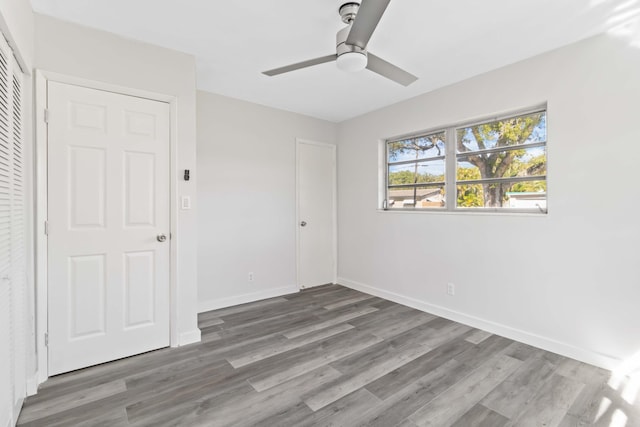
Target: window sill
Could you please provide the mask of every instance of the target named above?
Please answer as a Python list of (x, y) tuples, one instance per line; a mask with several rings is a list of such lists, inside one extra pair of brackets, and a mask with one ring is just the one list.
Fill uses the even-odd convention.
[(461, 209), (455, 210), (433, 209), (383, 209), (379, 208), (375, 210), (379, 213), (406, 214), (416, 215), (414, 214), (441, 215), (460, 215), (483, 216), (505, 216), (528, 217), (536, 217), (545, 218), (549, 216), (548, 212), (542, 212), (531, 210), (510, 210), (506, 211), (500, 210), (483, 210)]

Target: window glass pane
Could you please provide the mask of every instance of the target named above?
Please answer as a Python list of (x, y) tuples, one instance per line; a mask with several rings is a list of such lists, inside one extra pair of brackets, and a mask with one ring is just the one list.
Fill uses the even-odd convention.
[(541, 210), (546, 210), (546, 181), (541, 180), (539, 181), (522, 181), (514, 183), (493, 183), (461, 185), (457, 185), (457, 207), (466, 208), (486, 207), (515, 208), (525, 209), (537, 208)]
[[(457, 185), (456, 206), (462, 208), (482, 207), (491, 208), (534, 208), (538, 205), (542, 210), (546, 209), (546, 168), (547, 164), (546, 141), (546, 112), (539, 112), (456, 129), (457, 135), (456, 147), (457, 151), (456, 176)], [(515, 177), (519, 182), (495, 182), (477, 183), (464, 185), (460, 181), (502, 179)], [(527, 177), (540, 177), (540, 180), (527, 180)], [(478, 150), (492, 150), (479, 153)], [(526, 146), (526, 144), (537, 144), (534, 146)]]
[(432, 134), (399, 141), (387, 142), (388, 156), (389, 163), (430, 158), (437, 157), (445, 155), (445, 139), (444, 132), (441, 132)]
[(390, 165), (388, 169), (388, 186), (396, 185), (419, 183), (440, 182), (444, 182), (444, 168), (445, 166), (444, 159), (424, 162), (419, 162), (395, 165)]
[(437, 186), (435, 187), (396, 187), (388, 189), (387, 200), (387, 209), (418, 208), (435, 208), (444, 207), (444, 186)]
[(457, 144), (456, 148), (458, 153), (490, 149), (498, 147), (515, 146), (530, 143), (546, 142), (547, 137), (546, 132), (546, 112), (539, 112), (531, 114), (460, 128), (457, 129)]
[(541, 176), (546, 175), (546, 147), (542, 146), (483, 154), (473, 155), (460, 157), (457, 163), (456, 176), (457, 181), (485, 179), (494, 178), (532, 176)]

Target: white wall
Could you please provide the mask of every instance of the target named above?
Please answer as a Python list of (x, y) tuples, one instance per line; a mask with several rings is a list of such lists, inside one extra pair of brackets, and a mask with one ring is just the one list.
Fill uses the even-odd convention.
[[(609, 36), (600, 36), (497, 70), (342, 123), (338, 133), (339, 185), (339, 282), (377, 294), (592, 363), (612, 367), (640, 351), (640, 322), (637, 315), (640, 298), (639, 276), (640, 202), (637, 173), (640, 163), (640, 50)], [(397, 213), (377, 211), (378, 143), (381, 139), (548, 102), (548, 215), (487, 215), (430, 213)], [(456, 296), (446, 296), (446, 282), (457, 284)]]
[[(203, 311), (296, 291), (295, 236), (295, 137), (334, 144), (337, 126), (333, 123), (205, 92), (198, 92), (197, 113), (198, 143), (197, 150), (199, 219), (198, 224), (198, 280), (199, 309)], [(248, 282), (248, 272), (254, 272), (254, 282)]]
[(0, 0), (0, 29), (8, 39), (9, 45), (13, 48), (20, 65), (24, 67), (23, 71), (30, 75), (33, 64), (34, 50), (34, 14), (28, 0)]
[[(178, 294), (174, 299), (177, 303), (177, 332), (181, 344), (199, 340), (199, 331), (197, 327), (197, 259), (196, 184), (198, 173), (195, 160), (196, 142), (196, 118), (195, 61), (192, 56), (182, 53), (126, 39), (104, 32), (95, 30), (36, 14), (35, 67), (44, 70), (140, 90), (176, 96), (178, 105), (177, 117), (173, 119), (177, 127), (177, 161), (172, 178), (177, 185), (177, 196), (191, 196), (193, 210), (185, 211), (179, 210), (177, 218), (177, 233), (173, 237), (178, 250), (177, 259), (178, 265), (177, 272)], [(192, 181), (186, 182), (181, 179), (183, 169), (192, 170)]]

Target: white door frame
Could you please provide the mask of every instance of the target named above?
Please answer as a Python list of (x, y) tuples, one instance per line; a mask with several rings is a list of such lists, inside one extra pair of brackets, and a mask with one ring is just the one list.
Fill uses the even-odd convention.
[(337, 160), (336, 153), (337, 149), (335, 144), (323, 143), (300, 138), (296, 138), (296, 144), (295, 148), (296, 154), (296, 209), (296, 221), (295, 225), (296, 233), (296, 282), (299, 289), (303, 289), (300, 280), (300, 191), (299, 184), (300, 174), (299, 165), (300, 145), (303, 144), (327, 147), (332, 149), (332, 157), (333, 175), (332, 173), (333, 211), (332, 213), (333, 225), (332, 239), (333, 243), (333, 265), (334, 267), (332, 283), (337, 283), (337, 196)]
[[(35, 139), (36, 223), (34, 227), (35, 233), (36, 253), (36, 341), (37, 363), (37, 382), (41, 385), (48, 377), (48, 352), (45, 339), (48, 329), (48, 264), (48, 249), (45, 225), (48, 209), (48, 139), (45, 112), (47, 105), (47, 82), (51, 81), (149, 99), (168, 103), (170, 108), (170, 236), (175, 236), (177, 228), (177, 202), (176, 189), (179, 175), (177, 169), (177, 98), (174, 96), (146, 91), (40, 70), (35, 71)], [(170, 238), (170, 344), (173, 348), (179, 345), (179, 338), (177, 326), (177, 253), (175, 240)]]

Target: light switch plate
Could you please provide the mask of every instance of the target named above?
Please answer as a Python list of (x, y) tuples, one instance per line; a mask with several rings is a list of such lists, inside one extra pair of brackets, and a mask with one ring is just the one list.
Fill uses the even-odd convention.
[(181, 199), (181, 209), (184, 210), (190, 210), (191, 208), (191, 200), (189, 196), (182, 196)]

